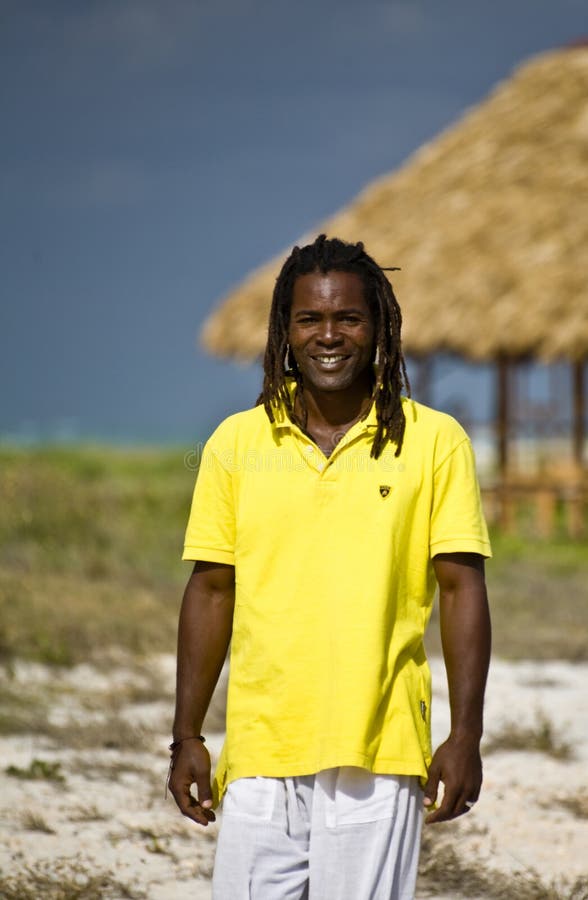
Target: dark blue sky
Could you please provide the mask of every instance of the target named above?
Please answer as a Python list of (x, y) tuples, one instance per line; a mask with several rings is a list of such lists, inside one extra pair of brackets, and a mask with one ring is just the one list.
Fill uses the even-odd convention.
[[(361, 0), (300, 0), (295, 4), (281, 0), (0, 0), (0, 77), (2, 137), (0, 144), (0, 434), (32, 438), (79, 436), (121, 440), (184, 441), (203, 436), (224, 414), (251, 404), (259, 387), (259, 371), (213, 360), (196, 347), (196, 335), (208, 309), (253, 268), (283, 249), (347, 202), (371, 179), (394, 168), (530, 55), (575, 40), (588, 32), (585, 0), (517, 0), (476, 3), (466, 0)], [(459, 393), (463, 378), (446, 364), (440, 370), (439, 402)]]

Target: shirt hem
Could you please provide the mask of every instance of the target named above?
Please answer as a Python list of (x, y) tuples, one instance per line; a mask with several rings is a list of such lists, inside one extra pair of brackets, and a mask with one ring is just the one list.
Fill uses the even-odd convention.
[(236, 564), (233, 552), (218, 549), (185, 545), (182, 555), (182, 560), (195, 561), (214, 562), (232, 565)]
[(298, 777), (312, 775), (324, 770), (346, 766), (362, 768), (375, 774), (392, 775), (399, 776), (403, 775), (418, 777), (423, 785), (428, 777), (427, 767), (430, 761), (423, 758), (418, 762), (385, 757), (372, 761), (369, 757), (358, 754), (349, 756), (330, 758), (319, 763), (305, 765), (282, 762), (272, 765), (264, 764), (255, 766), (242, 764), (224, 770), (220, 765), (215, 775), (213, 786), (214, 807), (220, 803), (229, 784), (241, 778), (263, 777), (278, 778)]
[(430, 552), (431, 558), (440, 553), (456, 553), (460, 552), (465, 553), (475, 553), (487, 558), (492, 558), (492, 551), (489, 542), (481, 541), (469, 538), (454, 538), (454, 539), (438, 541), (430, 544)]

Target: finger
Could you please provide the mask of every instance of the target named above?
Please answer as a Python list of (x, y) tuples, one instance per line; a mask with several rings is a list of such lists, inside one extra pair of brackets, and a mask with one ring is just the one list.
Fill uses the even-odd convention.
[(446, 784), (443, 800), (438, 809), (425, 820), (427, 824), (452, 820), (468, 812), (470, 807), (468, 804), (472, 802), (467, 800), (468, 794), (458, 789), (448, 789)]
[(212, 808), (212, 790), (210, 782), (209, 772), (197, 773), (196, 781), (198, 801), (203, 808), (208, 809)]
[(191, 782), (186, 782), (179, 784), (170, 781), (170, 790), (178, 807), (183, 815), (202, 825), (206, 826), (209, 821), (215, 821), (215, 815), (211, 809), (203, 807), (192, 795), (190, 790), (191, 786)]
[(439, 771), (435, 768), (431, 767), (429, 771), (429, 776), (424, 788), (424, 806), (431, 806), (435, 804), (437, 798), (440, 778)]
[(214, 822), (216, 819), (214, 812), (210, 809), (201, 807), (203, 806), (190, 794), (186, 801), (178, 805), (183, 815), (200, 825), (206, 827), (210, 822)]
[(467, 798), (468, 798), (467, 802), (474, 804), (478, 802), (481, 791), (481, 784), (476, 784), (467, 794)]
[(190, 811), (188, 814), (191, 819), (201, 825), (206, 826), (211, 822), (216, 821), (215, 813), (209, 808), (204, 808), (198, 800), (192, 796), (190, 798)]
[(446, 821), (454, 817), (456, 805), (459, 799), (459, 792), (444, 783), (444, 791), (440, 806), (425, 819), (426, 824), (432, 824), (438, 822)]

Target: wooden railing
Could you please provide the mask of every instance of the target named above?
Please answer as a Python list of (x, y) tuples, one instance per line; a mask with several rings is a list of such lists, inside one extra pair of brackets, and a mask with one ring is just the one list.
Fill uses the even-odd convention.
[(570, 478), (561, 478), (545, 476), (533, 478), (510, 476), (496, 482), (482, 485), (482, 496), (485, 514), (489, 524), (498, 526), (507, 533), (523, 532), (540, 537), (548, 538), (559, 532), (573, 539), (580, 539), (588, 533), (588, 479), (585, 474), (580, 473)]

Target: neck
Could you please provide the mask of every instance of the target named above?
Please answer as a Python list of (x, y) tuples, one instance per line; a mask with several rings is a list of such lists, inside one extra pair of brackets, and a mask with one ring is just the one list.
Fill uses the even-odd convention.
[[(371, 404), (372, 388), (371, 381), (366, 378), (365, 382), (356, 383), (349, 388), (341, 391), (322, 391), (304, 386), (304, 394), (307, 416), (306, 428), (312, 432), (313, 428), (341, 428), (351, 425), (367, 412)], [(299, 404), (295, 403), (296, 414), (300, 413)]]

